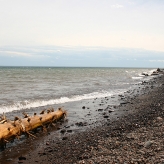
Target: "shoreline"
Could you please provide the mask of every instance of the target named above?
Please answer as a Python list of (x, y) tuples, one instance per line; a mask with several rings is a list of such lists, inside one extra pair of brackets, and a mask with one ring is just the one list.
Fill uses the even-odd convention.
[[(110, 119), (109, 114), (103, 114), (108, 112), (112, 109), (108, 108), (106, 112), (103, 106), (103, 111), (100, 111), (98, 115), (100, 117), (94, 125), (87, 128), (82, 127), (82, 131), (77, 131), (73, 133), (69, 133), (65, 127), (67, 133), (58, 139), (54, 139), (52, 135), (45, 135), (42, 141), (43, 136), (36, 141), (30, 141), (35, 143), (35, 150), (29, 144), (29, 150), (21, 153), (27, 160), (20, 160), (8, 157), (2, 159), (4, 163), (41, 163), (76, 163), (103, 162), (117, 162), (122, 163), (118, 161), (129, 162), (121, 158), (129, 151), (125, 150), (132, 147), (128, 147), (122, 150), (122, 154), (119, 150), (120, 148), (124, 147), (124, 142), (132, 143), (137, 135), (137, 130), (143, 130), (139, 128), (151, 128), (150, 123), (153, 125), (154, 122), (150, 122), (156, 120), (157, 120), (156, 124), (161, 123), (163, 124), (162, 120), (164, 119), (163, 112), (164, 105), (163, 104), (164, 97), (163, 93), (164, 89), (163, 81), (164, 77), (162, 76), (154, 79), (154, 82), (157, 87), (151, 87), (152, 85), (148, 88), (143, 90), (143, 93), (139, 94), (139, 96), (131, 96), (130, 93), (126, 93), (127, 97), (127, 100), (122, 102), (123, 103), (116, 107), (118, 112), (111, 112), (111, 114), (115, 115), (115, 119)], [(157, 104), (158, 111), (157, 113), (151, 114), (152, 110)], [(130, 136), (132, 132), (135, 132), (136, 136)], [(13, 151), (5, 150), (5, 153), (10, 153)], [(144, 151), (141, 150), (141, 156), (144, 155)], [(159, 121), (157, 117), (163, 118)], [(104, 144), (110, 146), (108, 147), (104, 147)], [(160, 152), (163, 152), (163, 148), (161, 148)], [(132, 160), (133, 156), (131, 156), (129, 160)], [(159, 117), (159, 111), (162, 111)], [(145, 163), (144, 159), (140, 159)], [(153, 145), (154, 140), (153, 143), (147, 143)], [(159, 102), (161, 106), (158, 106)], [(142, 145), (138, 146), (142, 148)], [(120, 112), (121, 116), (118, 115)], [(121, 159), (116, 159), (119, 157)], [(105, 97), (103, 100), (105, 101)], [(129, 137), (127, 137), (129, 133)]]

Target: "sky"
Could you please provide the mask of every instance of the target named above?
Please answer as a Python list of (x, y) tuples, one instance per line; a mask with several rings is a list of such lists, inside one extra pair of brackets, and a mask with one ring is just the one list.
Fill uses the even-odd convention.
[(164, 67), (164, 0), (79, 0), (0, 0), (0, 66), (75, 66), (108, 67)]

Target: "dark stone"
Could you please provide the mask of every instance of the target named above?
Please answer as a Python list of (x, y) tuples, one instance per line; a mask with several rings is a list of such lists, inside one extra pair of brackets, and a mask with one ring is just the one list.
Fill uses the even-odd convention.
[(70, 128), (70, 126), (65, 126), (65, 128)]
[(114, 111), (112, 110), (107, 111), (110, 113)]
[(75, 124), (75, 125), (80, 126), (86, 126), (87, 124), (87, 122), (82, 123), (84, 122), (78, 122), (76, 123)]
[(64, 133), (67, 131), (64, 129), (63, 129), (59, 132)]
[(108, 133), (107, 132), (106, 137), (109, 137), (111, 135)]
[(129, 102), (121, 102), (120, 105), (127, 104)]
[(21, 156), (17, 159), (22, 160), (26, 160), (26, 157)]
[(158, 67), (157, 70), (159, 73), (161, 71)]
[(72, 133), (72, 130), (67, 130), (68, 133)]
[(69, 138), (67, 137), (63, 137), (62, 140), (67, 140)]

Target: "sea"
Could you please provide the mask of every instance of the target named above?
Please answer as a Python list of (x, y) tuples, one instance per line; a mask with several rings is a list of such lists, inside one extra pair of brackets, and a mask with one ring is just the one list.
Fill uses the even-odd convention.
[(78, 67), (0, 67), (0, 113), (4, 113), (26, 109), (27, 110), (33, 108), (43, 107), (45, 106), (57, 104), (58, 105), (70, 102), (75, 102), (83, 100), (105, 97), (123, 93), (128, 90), (136, 84), (141, 82), (150, 80), (153, 76), (145, 76), (141, 73), (146, 73), (150, 75), (156, 69), (150, 68), (100, 68)]

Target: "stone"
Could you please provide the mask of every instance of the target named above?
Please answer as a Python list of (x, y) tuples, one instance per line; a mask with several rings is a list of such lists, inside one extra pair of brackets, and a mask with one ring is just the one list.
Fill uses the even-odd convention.
[(63, 137), (62, 140), (67, 140), (69, 138), (67, 137)]
[(146, 153), (144, 151), (140, 150), (137, 152), (144, 155)]
[(63, 129), (59, 132), (64, 133), (67, 131), (64, 129)]
[(151, 141), (147, 141), (144, 143), (144, 147), (147, 148), (148, 148), (155, 142)]
[(13, 159), (12, 158), (8, 158), (7, 161), (12, 161)]
[(17, 159), (22, 160), (26, 160), (26, 157), (21, 156)]
[(110, 110), (108, 111), (109, 113), (114, 112), (114, 110)]
[(72, 130), (67, 130), (68, 133), (72, 133)]
[(159, 117), (157, 117), (157, 121), (161, 122), (162, 120), (163, 122), (163, 118)]

